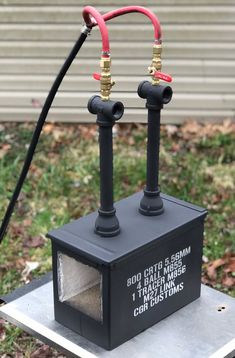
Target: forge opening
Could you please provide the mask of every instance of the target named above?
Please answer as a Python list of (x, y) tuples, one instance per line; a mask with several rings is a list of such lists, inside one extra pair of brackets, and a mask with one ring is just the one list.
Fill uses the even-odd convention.
[(103, 322), (102, 301), (102, 273), (93, 267), (86, 265), (71, 257), (60, 252), (58, 254), (58, 290), (59, 300), (72, 306), (81, 312), (100, 322)]

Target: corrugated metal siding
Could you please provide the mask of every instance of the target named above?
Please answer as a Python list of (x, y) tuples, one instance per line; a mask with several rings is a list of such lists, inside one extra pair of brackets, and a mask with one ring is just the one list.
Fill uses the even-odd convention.
[[(202, 120), (206, 119), (215, 121), (235, 117), (235, 0), (173, 0), (143, 1), (135, 0), (135, 4), (146, 6), (157, 14), (161, 22), (164, 36), (163, 71), (174, 75), (174, 98), (164, 111), (164, 122), (178, 123), (189, 118)], [(48, 91), (55, 76), (79, 34), (82, 20), (81, 14), (83, 7), (88, 2), (83, 0), (0, 0), (0, 121), (29, 121), (37, 118)], [(137, 98), (136, 89), (140, 81), (147, 78), (147, 68), (151, 61), (153, 33), (152, 26), (144, 16), (139, 14), (130, 14), (114, 20), (108, 24), (110, 34), (113, 64), (112, 74), (117, 83), (114, 87), (112, 98), (123, 101), (126, 108), (124, 121), (145, 121), (146, 117), (143, 100)], [(48, 118), (49, 120), (77, 122), (94, 121), (94, 117), (87, 112), (86, 105), (90, 96), (99, 91), (99, 84), (92, 79), (92, 73), (99, 70), (100, 44), (100, 35), (98, 29), (94, 29), (71, 68), (61, 87)], [(126, 1), (118, 0), (96, 1), (90, 0), (88, 4), (96, 6), (100, 11), (105, 12), (120, 6), (129, 5)]]

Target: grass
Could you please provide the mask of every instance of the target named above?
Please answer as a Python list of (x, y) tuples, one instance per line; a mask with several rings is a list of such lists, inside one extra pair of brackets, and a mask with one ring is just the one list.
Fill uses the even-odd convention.
[[(51, 252), (50, 241), (43, 236), (52, 228), (58, 227), (72, 219), (77, 218), (96, 209), (99, 204), (98, 148), (96, 126), (47, 124), (38, 147), (31, 169), (17, 205), (8, 232), (1, 246), (0, 259), (0, 294), (6, 294), (15, 288), (46, 272), (51, 269)], [(235, 173), (235, 127), (227, 122), (220, 125), (209, 125), (201, 126), (193, 122), (180, 127), (166, 126), (162, 128), (161, 167), (160, 178), (161, 190), (166, 193), (208, 208), (210, 213), (206, 222), (204, 248), (204, 276), (206, 276), (208, 265), (225, 255), (235, 255), (235, 231), (234, 227), (235, 217), (234, 183)], [(146, 127), (142, 125), (119, 125), (114, 137), (114, 157), (115, 201), (142, 189), (145, 183), (145, 173)], [(34, 126), (21, 124), (7, 125), (0, 125), (0, 217), (2, 217), (19, 173), (31, 135)], [(38, 347), (36, 342), (20, 330), (8, 324), (3, 324), (1, 342), (1, 324), (0, 328), (0, 354), (13, 354), (28, 347), (24, 357), (29, 356)], [(235, 289), (224, 283), (223, 267), (219, 267), (215, 281), (209, 282), (222, 291), (235, 296)], [(30, 273), (24, 273), (27, 262), (37, 262), (37, 268)], [(30, 239), (41, 237), (37, 244), (32, 245)], [(230, 276), (235, 277), (233, 271)], [(16, 346), (11, 343), (16, 342)]]

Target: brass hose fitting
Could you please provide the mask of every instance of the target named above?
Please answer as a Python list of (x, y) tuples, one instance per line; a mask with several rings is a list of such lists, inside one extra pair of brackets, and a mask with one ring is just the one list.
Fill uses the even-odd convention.
[(157, 71), (161, 71), (162, 66), (161, 59), (162, 45), (160, 44), (154, 44), (153, 49), (153, 56), (151, 66), (149, 67), (148, 68), (149, 73), (152, 77), (152, 85), (157, 85), (160, 83), (160, 79), (156, 78), (155, 76), (155, 72)]
[(111, 58), (109, 57), (101, 57), (100, 64), (101, 71), (100, 80), (100, 87), (101, 99), (104, 101), (110, 100), (109, 99), (111, 93), (111, 89), (115, 82), (111, 80), (111, 74), (110, 70), (111, 66)]

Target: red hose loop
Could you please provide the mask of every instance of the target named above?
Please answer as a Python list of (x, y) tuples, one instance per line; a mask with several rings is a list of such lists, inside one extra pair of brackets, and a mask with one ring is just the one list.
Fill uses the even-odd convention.
[(151, 21), (154, 27), (154, 31), (155, 41), (159, 43), (161, 42), (161, 35), (162, 37), (161, 27), (160, 23), (157, 17), (153, 12), (146, 8), (141, 6), (125, 6), (127, 7), (120, 8), (109, 12), (103, 15), (103, 17), (104, 21), (108, 21), (113, 18), (129, 13), (135, 12), (139, 12), (147, 16)]
[(93, 27), (97, 25), (99, 26), (100, 31), (102, 39), (102, 49), (104, 56), (105, 57), (109, 57), (110, 48), (108, 31), (104, 20), (103, 17), (94, 7), (90, 6), (86, 6), (83, 10), (83, 17), (85, 22), (88, 27)]

